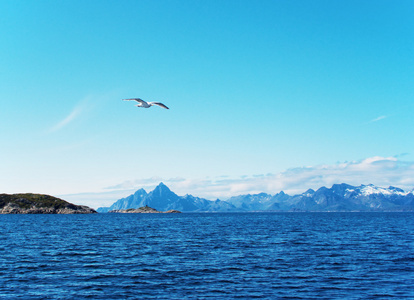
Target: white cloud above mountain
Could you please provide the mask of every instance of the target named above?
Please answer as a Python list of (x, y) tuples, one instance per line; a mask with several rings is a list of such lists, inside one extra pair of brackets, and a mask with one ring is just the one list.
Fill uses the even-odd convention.
[(329, 165), (322, 165), (293, 168), (276, 174), (258, 174), (233, 178), (225, 176), (221, 176), (214, 178), (195, 179), (183, 178), (167, 178), (155, 177), (128, 181), (108, 188), (110, 190), (132, 190), (141, 188), (151, 190), (162, 181), (172, 190), (179, 195), (190, 194), (209, 199), (223, 199), (241, 194), (266, 192), (272, 195), (281, 191), (291, 195), (304, 192), (309, 188), (317, 189), (322, 186), (329, 187), (336, 183), (347, 183), (352, 185), (369, 184), (386, 187), (395, 186), (407, 190), (414, 189), (414, 162), (401, 161), (394, 157), (384, 157), (376, 156), (357, 161), (345, 162)]

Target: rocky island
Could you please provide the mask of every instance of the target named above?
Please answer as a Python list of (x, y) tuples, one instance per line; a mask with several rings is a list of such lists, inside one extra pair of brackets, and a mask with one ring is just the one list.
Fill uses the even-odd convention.
[(176, 210), (169, 210), (164, 212), (160, 211), (157, 210), (148, 206), (142, 206), (144, 207), (134, 208), (124, 209), (116, 210), (112, 210), (108, 212), (111, 213), (181, 213), (180, 211)]
[(83, 214), (98, 213), (94, 210), (86, 206), (76, 205), (55, 197), (49, 195), (39, 194), (0, 194), (0, 214)]

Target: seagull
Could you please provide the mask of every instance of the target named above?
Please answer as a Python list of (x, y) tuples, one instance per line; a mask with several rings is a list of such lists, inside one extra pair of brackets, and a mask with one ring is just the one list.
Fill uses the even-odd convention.
[(139, 98), (131, 98), (129, 99), (123, 99), (121, 100), (130, 101), (136, 101), (139, 103), (135, 106), (140, 107), (148, 108), (154, 105), (156, 105), (162, 107), (166, 109), (170, 109), (167, 106), (160, 102), (147, 102)]

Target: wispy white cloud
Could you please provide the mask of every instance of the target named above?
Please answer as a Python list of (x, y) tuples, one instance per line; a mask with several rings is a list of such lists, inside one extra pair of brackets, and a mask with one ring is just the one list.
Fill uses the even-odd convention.
[(94, 106), (94, 102), (97, 97), (91, 96), (86, 96), (75, 105), (75, 106), (68, 114), (55, 124), (49, 128), (47, 132), (50, 133), (56, 132), (67, 126), (72, 123), (76, 120), (83, 114)]
[(409, 153), (405, 152), (403, 153), (401, 153), (394, 156), (395, 158), (399, 158), (409, 155)]
[(386, 116), (382, 115), (384, 116), (380, 116), (376, 118), (371, 120), (369, 123), (377, 122), (386, 118), (388, 117)]
[(73, 121), (81, 114), (83, 110), (82, 106), (76, 106), (68, 115), (56, 124), (49, 129), (49, 131), (50, 133), (58, 131)]
[(183, 178), (173, 178), (167, 179), (155, 176), (153, 177), (133, 180), (129, 180), (113, 186), (106, 187), (103, 189), (110, 190), (118, 190), (129, 189), (133, 189), (137, 187), (145, 188), (149, 188), (153, 187), (157, 185), (161, 182), (168, 183), (175, 183), (185, 181), (185, 179)]
[(130, 190), (126, 189), (124, 190), (118, 190), (103, 192), (97, 192), (69, 194), (60, 194), (54, 195), (60, 198), (75, 204), (80, 205), (86, 205), (95, 209), (102, 207), (106, 207), (111, 206), (114, 202), (131, 194), (136, 191), (132, 189)]

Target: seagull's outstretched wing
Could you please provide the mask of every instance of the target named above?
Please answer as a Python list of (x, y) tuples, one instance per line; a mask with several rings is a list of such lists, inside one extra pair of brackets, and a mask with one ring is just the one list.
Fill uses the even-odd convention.
[(147, 104), (147, 102), (139, 98), (131, 98), (129, 99), (124, 99), (122, 100), (129, 101), (136, 101), (143, 104)]
[(149, 105), (157, 105), (166, 109), (169, 109), (167, 106), (160, 102), (148, 102)]

